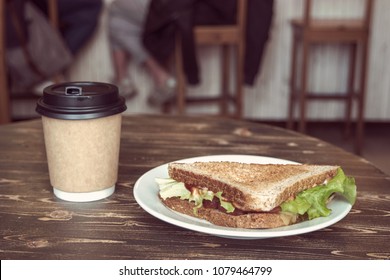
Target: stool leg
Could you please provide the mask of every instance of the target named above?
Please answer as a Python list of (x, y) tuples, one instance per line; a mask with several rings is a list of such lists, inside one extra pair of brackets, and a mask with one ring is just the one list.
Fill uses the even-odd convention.
[(348, 89), (347, 95), (345, 117), (345, 132), (344, 130), (345, 137), (349, 137), (351, 132), (351, 119), (353, 100), (355, 95), (354, 92), (356, 69), (356, 57), (357, 45), (353, 43), (350, 46), (349, 68), (348, 87), (347, 91)]
[(236, 96), (235, 100), (236, 104), (236, 108), (235, 117), (240, 119), (243, 117), (244, 107), (244, 85), (244, 73), (245, 47), (244, 42), (245, 41), (241, 40), (236, 48), (237, 54), (237, 71), (236, 80)]
[(230, 65), (229, 46), (227, 45), (223, 45), (222, 47), (221, 68), (222, 66), (221, 77), (221, 94), (220, 111), (221, 115), (226, 116), (228, 111), (227, 105), (229, 100), (229, 83)]
[(185, 77), (183, 71), (183, 63), (182, 52), (181, 39), (179, 35), (176, 36), (175, 53), (176, 74), (177, 80), (177, 108), (178, 114), (184, 114), (185, 112), (186, 91), (185, 88)]
[(362, 47), (361, 51), (362, 55), (362, 63), (360, 76), (360, 80), (358, 100), (358, 109), (357, 124), (355, 140), (355, 153), (359, 155), (362, 154), (363, 147), (364, 131), (364, 115), (365, 105), (366, 83), (367, 72), (368, 48), (368, 38), (361, 43)]
[(291, 63), (290, 66), (290, 88), (288, 116), (287, 127), (289, 129), (293, 129), (294, 127), (294, 112), (296, 97), (296, 72), (297, 50), (297, 38), (295, 33), (294, 33), (292, 41)]
[(300, 115), (299, 128), (298, 128), (301, 133), (305, 133), (306, 131), (306, 116), (307, 88), (308, 65), (309, 53), (309, 44), (304, 37), (302, 45), (302, 67), (300, 91), (299, 101), (300, 105)]
[(6, 50), (5, 33), (6, 29), (5, 24), (5, 1), (0, 1), (0, 60), (0, 124), (5, 124), (11, 122), (10, 103), (10, 95), (8, 87), (7, 67), (5, 59), (6, 58), (5, 54)]

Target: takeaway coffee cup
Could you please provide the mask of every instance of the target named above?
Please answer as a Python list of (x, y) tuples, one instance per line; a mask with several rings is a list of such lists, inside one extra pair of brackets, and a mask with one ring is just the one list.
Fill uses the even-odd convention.
[(53, 187), (54, 193), (58, 198), (69, 201), (83, 202), (99, 200), (109, 196), (114, 192), (117, 179), (121, 126), (121, 113), (126, 110), (125, 99), (118, 94), (117, 86), (105, 83), (84, 82), (67, 83), (55, 84), (44, 89), (43, 96), (38, 100), (36, 110), (42, 117), (45, 144), (48, 163), (50, 182)]

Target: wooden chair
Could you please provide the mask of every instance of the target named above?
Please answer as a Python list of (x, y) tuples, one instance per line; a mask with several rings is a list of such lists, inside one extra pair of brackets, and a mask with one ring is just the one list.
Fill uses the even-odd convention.
[[(355, 141), (355, 153), (360, 154), (362, 149), (364, 132), (364, 118), (365, 100), (366, 76), (371, 18), (373, 6), (373, 0), (366, 0), (365, 7), (364, 17), (360, 19), (316, 19), (311, 16), (312, 0), (305, 0), (304, 13), (303, 19), (295, 19), (291, 21), (293, 36), (291, 70), (289, 109), (287, 127), (292, 129), (294, 122), (294, 109), (296, 104), (300, 106), (299, 117), (298, 130), (304, 133), (306, 130), (306, 116), (307, 102), (310, 100), (339, 100), (345, 103), (345, 112), (346, 134), (349, 134), (353, 101), (357, 101), (357, 111)], [(349, 46), (350, 54), (349, 59), (348, 88), (346, 93), (317, 94), (313, 92), (308, 92), (308, 83), (309, 75), (308, 66), (310, 51), (311, 47), (320, 44), (345, 44)], [(302, 60), (300, 64), (298, 62), (298, 47), (300, 43), (301, 48)], [(300, 88), (297, 88), (297, 73), (301, 72), (300, 79)], [(355, 82), (357, 78), (359, 88), (355, 90)], [(356, 70), (356, 65), (360, 65), (360, 71)], [(357, 51), (360, 47), (360, 53)], [(360, 76), (356, 77), (358, 72)]]
[[(179, 37), (177, 37), (175, 51), (175, 68), (177, 79), (177, 110), (179, 114), (184, 114), (186, 109), (187, 104), (219, 103), (221, 115), (228, 115), (228, 102), (232, 100), (235, 107), (235, 111), (234, 116), (240, 118), (243, 111), (243, 69), (244, 65), (245, 33), (247, 0), (237, 0), (237, 19), (235, 25), (224, 25), (196, 26), (194, 30), (195, 43), (197, 46), (206, 45), (214, 45), (221, 46), (222, 50), (221, 81), (221, 94), (217, 97), (190, 98), (186, 96), (186, 78), (183, 70), (183, 66), (181, 46), (181, 42)], [(235, 96), (231, 96), (228, 92), (230, 83), (229, 79), (231, 63), (230, 58), (229, 47), (235, 48), (236, 61), (235, 78)]]
[[(6, 1), (1, 0), (0, 3), (0, 125), (8, 123), (12, 121), (10, 107), (11, 103), (11, 99), (8, 85), (8, 78), (6, 61), (5, 57), (6, 53), (6, 39), (5, 32), (6, 32), (5, 19)], [(47, 0), (48, 4), (48, 9), (50, 21), (53, 26), (57, 28), (58, 26), (58, 13), (57, 0)]]

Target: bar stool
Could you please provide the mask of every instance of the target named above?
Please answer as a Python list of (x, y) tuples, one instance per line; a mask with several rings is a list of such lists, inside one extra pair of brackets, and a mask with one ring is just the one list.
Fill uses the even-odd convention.
[[(346, 134), (349, 134), (353, 102), (356, 101), (357, 105), (357, 110), (355, 140), (355, 151), (358, 155), (362, 152), (364, 129), (364, 114), (365, 104), (368, 50), (372, 10), (373, 10), (373, 0), (366, 0), (363, 19), (316, 19), (311, 16), (312, 4), (312, 0), (305, 0), (304, 5), (304, 15), (303, 19), (295, 19), (291, 21), (293, 35), (291, 68), (290, 77), (290, 90), (289, 107), (287, 127), (292, 130), (294, 126), (294, 111), (296, 103), (299, 107), (298, 130), (304, 134), (306, 131), (306, 109), (310, 100), (335, 100), (345, 102), (345, 114)], [(350, 52), (349, 61), (348, 85), (347, 92), (342, 94), (338, 93), (320, 94), (312, 92), (308, 92), (308, 81), (309, 77), (308, 66), (310, 51), (311, 47), (320, 44), (347, 44)], [(358, 65), (358, 59), (360, 59), (360, 76), (356, 78), (356, 65)], [(297, 72), (300, 73), (300, 88), (297, 88)], [(298, 53), (300, 49), (302, 56), (301, 63), (298, 63)], [(359, 86), (355, 90), (355, 80), (357, 79)], [(358, 55), (358, 48), (360, 48), (360, 55)]]
[[(183, 69), (182, 53), (180, 37), (177, 37), (175, 51), (175, 68), (177, 80), (177, 94), (176, 103), (178, 114), (184, 114), (188, 104), (219, 103), (221, 115), (228, 115), (228, 102), (232, 100), (235, 107), (234, 117), (242, 118), (243, 106), (243, 72), (245, 52), (245, 32), (246, 18), (247, 0), (237, 0), (237, 19), (235, 25), (228, 25), (196, 26), (194, 30), (195, 43), (197, 46), (206, 45), (216, 45), (222, 47), (222, 60), (221, 71), (222, 75), (221, 84), (221, 94), (217, 97), (190, 98), (186, 96), (186, 78)], [(235, 78), (235, 95), (233, 96), (228, 93), (230, 83), (229, 78), (231, 63), (230, 64), (229, 47), (235, 48), (236, 61)]]
[[(6, 53), (6, 46), (5, 31), (6, 33), (5, 19), (6, 1), (1, 0), (0, 3), (0, 124), (5, 124), (11, 122), (12, 119), (10, 110), (11, 100), (8, 84), (8, 78), (6, 61), (5, 57)], [(52, 25), (57, 28), (58, 26), (58, 13), (57, 0), (47, 0), (48, 4), (49, 19)]]

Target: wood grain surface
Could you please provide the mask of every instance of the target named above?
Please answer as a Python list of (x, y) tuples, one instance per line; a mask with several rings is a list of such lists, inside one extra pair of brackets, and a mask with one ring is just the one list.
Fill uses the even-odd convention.
[[(366, 160), (317, 139), (279, 128), (250, 122), (209, 117), (190, 117), (137, 115), (124, 117), (122, 127), (119, 175), (116, 191), (111, 197), (97, 202), (73, 203), (59, 200), (53, 194), (49, 180), (41, 120), (36, 120), (0, 126), (0, 259), (7, 259), (390, 259), (390, 178)], [(279, 238), (252, 240), (242, 240), (228, 239), (192, 231), (168, 224), (148, 214), (136, 202), (133, 196), (133, 185), (139, 177), (152, 168), (171, 161), (191, 157), (218, 154), (236, 154), (269, 156), (306, 163), (340, 165), (349, 176), (355, 177), (358, 188), (358, 199), (350, 213), (341, 221), (327, 228), (306, 234)]]

